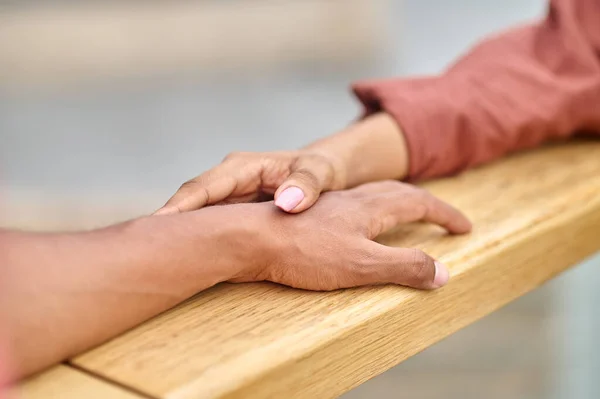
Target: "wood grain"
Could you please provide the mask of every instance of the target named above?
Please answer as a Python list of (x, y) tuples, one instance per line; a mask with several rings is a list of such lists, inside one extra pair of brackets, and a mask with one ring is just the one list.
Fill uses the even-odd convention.
[(385, 15), (384, 3), (379, 0), (308, 0), (289, 2), (262, 0), (246, 0), (242, 2), (209, 1), (145, 2), (104, 2), (22, 7), (13, 6), (0, 12), (0, 85), (17, 88), (62, 85), (74, 82), (86, 82), (126, 77), (171, 76), (175, 74), (196, 75), (200, 72), (230, 72), (229, 77), (255, 70), (270, 70), (300, 62), (325, 62), (345, 66), (371, 58), (384, 43), (383, 19)]
[(600, 248), (600, 143), (581, 142), (519, 155), (454, 178), (428, 184), (427, 188), (465, 211), (476, 225), (472, 235), (448, 237), (438, 228), (423, 225), (405, 226), (381, 238), (381, 242), (396, 246), (415, 246), (425, 250), (451, 267), (452, 281), (447, 287), (433, 292), (424, 292), (393, 286), (364, 288), (327, 293), (304, 292), (266, 283), (238, 285), (223, 284), (198, 295), (185, 303), (100, 347), (72, 360), (74, 364), (153, 396), (173, 398), (252, 398), (335, 397), (387, 369), (527, 292)]
[(139, 399), (144, 397), (139, 396), (121, 388), (95, 378), (71, 367), (63, 365), (58, 365), (47, 371), (36, 375), (26, 380), (11, 392), (9, 396), (18, 399), (104, 399), (108, 398), (115, 399)]

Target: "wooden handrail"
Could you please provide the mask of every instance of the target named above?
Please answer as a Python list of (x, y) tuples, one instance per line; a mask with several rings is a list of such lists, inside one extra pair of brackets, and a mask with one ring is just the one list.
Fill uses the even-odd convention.
[(206, 291), (135, 329), (70, 361), (75, 367), (154, 398), (260, 398), (271, 397), (326, 398), (335, 397), (384, 371), (527, 292), (600, 249), (600, 142), (578, 142), (518, 155), (456, 177), (426, 184), (428, 189), (466, 212), (475, 224), (474, 233), (464, 236), (447, 236), (437, 227), (424, 225), (404, 226), (380, 239), (388, 245), (421, 248), (450, 266), (452, 277), (450, 285), (436, 291), (426, 292), (393, 286), (351, 289), (328, 293), (306, 292), (266, 283), (237, 285), (223, 284)]
[(104, 381), (67, 365), (58, 365), (25, 381), (15, 388), (10, 397), (21, 399), (79, 399), (83, 398), (88, 399), (142, 399), (144, 396), (139, 395), (110, 383)]

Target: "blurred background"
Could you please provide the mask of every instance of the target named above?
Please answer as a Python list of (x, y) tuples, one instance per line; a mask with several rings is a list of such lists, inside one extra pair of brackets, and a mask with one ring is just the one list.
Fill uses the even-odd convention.
[[(182, 182), (218, 163), (226, 154), (234, 150), (257, 151), (295, 148), (342, 128), (361, 112), (348, 90), (351, 81), (374, 77), (437, 73), (488, 33), (544, 15), (545, 0), (212, 0), (192, 1), (126, 0), (118, 1), (0, 0), (0, 226), (40, 230), (89, 228), (151, 212), (160, 206)], [(600, 355), (594, 336), (600, 325), (596, 304), (600, 303), (598, 261), (592, 259), (541, 288), (346, 394), (343, 398), (600, 398)]]

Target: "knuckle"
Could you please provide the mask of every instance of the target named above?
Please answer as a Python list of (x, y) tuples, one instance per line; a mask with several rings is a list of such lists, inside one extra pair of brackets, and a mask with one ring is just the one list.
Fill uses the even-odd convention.
[(409, 268), (411, 279), (417, 282), (422, 282), (427, 280), (434, 271), (429, 269), (431, 269), (431, 264), (430, 259), (423, 251), (416, 249), (411, 249), (409, 255), (410, 259)]
[(349, 267), (351, 268), (351, 274), (357, 283), (359, 282), (364, 283), (364, 282), (384, 280), (389, 271), (387, 267), (388, 262), (382, 261), (381, 254), (373, 250), (362, 249), (353, 251), (352, 256), (353, 261)]
[(402, 190), (403, 198), (407, 200), (411, 205), (420, 209), (426, 210), (431, 204), (432, 196), (426, 190), (419, 187), (413, 186), (408, 185), (408, 187)]
[(248, 153), (246, 152), (236, 151), (232, 151), (234, 152), (231, 152), (224, 157), (223, 162), (242, 158), (246, 157)]
[(381, 191), (388, 191), (397, 190), (402, 183), (394, 180), (380, 180), (382, 181), (373, 182), (362, 185), (369, 193), (374, 190)]
[(186, 181), (180, 186), (180, 190), (186, 190), (193, 189), (199, 185), (200, 183), (195, 179), (191, 179), (187, 181)]
[(333, 184), (336, 179), (336, 174), (339, 175), (339, 165), (337, 168), (333, 161), (329, 158), (321, 154), (312, 154), (307, 156), (307, 159), (311, 165), (313, 165), (315, 169), (320, 171), (321, 180), (327, 184)]
[(358, 233), (362, 236), (368, 236), (369, 231), (373, 228), (373, 224), (377, 223), (377, 221), (372, 215), (368, 207), (364, 205), (364, 201), (357, 201), (357, 203), (353, 203), (351, 202), (347, 204), (342, 208), (335, 208), (331, 215), (346, 221), (346, 230)]
[(363, 250), (356, 250), (352, 255), (353, 262), (351, 267), (356, 273), (360, 275), (364, 275), (368, 273), (371, 273), (375, 262), (375, 257), (373, 253), (369, 251)]
[(434, 198), (428, 191), (424, 189), (419, 187), (413, 186), (413, 187), (410, 192), (412, 196), (416, 199), (424, 201), (428, 201), (428, 202)]
[(381, 181), (381, 184), (386, 186), (387, 187), (395, 189), (399, 188), (404, 187), (404, 183), (401, 182), (396, 180), (390, 179), (385, 180)]
[(293, 178), (301, 182), (311, 189), (316, 190), (320, 189), (320, 182), (317, 176), (310, 170), (306, 168), (302, 168), (295, 170)]
[(384, 180), (375, 184), (380, 184), (380, 187), (384, 190), (388, 191), (392, 191), (405, 190), (407, 185), (406, 184), (396, 180)]
[(179, 191), (184, 192), (189, 195), (190, 194), (197, 195), (197, 194), (202, 196), (202, 202), (206, 203), (210, 202), (210, 194), (208, 190), (201, 182), (196, 179), (192, 179), (185, 182), (181, 185)]
[(361, 185), (356, 187), (341, 191), (337, 192), (355, 201), (357, 201), (361, 202), (366, 196), (368, 192), (368, 190), (364, 187), (372, 183), (366, 183), (368, 184)]

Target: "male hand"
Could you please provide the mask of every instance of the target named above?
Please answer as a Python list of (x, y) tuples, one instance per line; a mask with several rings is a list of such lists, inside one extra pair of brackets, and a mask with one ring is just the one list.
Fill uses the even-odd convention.
[(228, 281), (241, 282), (268, 280), (293, 287), (311, 290), (333, 290), (341, 288), (366, 285), (392, 283), (423, 289), (432, 289), (440, 287), (447, 283), (449, 276), (447, 268), (421, 251), (414, 249), (388, 247), (372, 241), (375, 237), (399, 224), (423, 221), (438, 224), (454, 234), (467, 233), (471, 228), (470, 222), (459, 211), (420, 188), (393, 181), (366, 184), (350, 190), (326, 193), (309, 210), (297, 215), (288, 215), (269, 204), (246, 204), (232, 205), (229, 211), (230, 215), (236, 214), (264, 233), (259, 233), (262, 244), (258, 246), (257, 257), (264, 257), (258, 262), (251, 262), (252, 266), (242, 270), (240, 274)]

